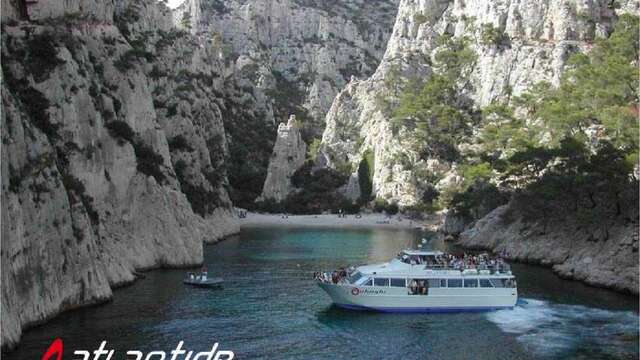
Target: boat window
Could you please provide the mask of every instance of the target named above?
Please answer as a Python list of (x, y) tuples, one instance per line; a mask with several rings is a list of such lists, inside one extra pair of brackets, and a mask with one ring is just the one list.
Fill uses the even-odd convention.
[(353, 273), (348, 279), (351, 284), (354, 284), (363, 277), (362, 272), (361, 274), (358, 270), (357, 272)]
[(426, 279), (421, 279), (417, 278), (419, 279), (408, 279), (407, 282), (407, 286), (409, 289), (409, 294), (412, 295), (428, 295), (428, 292), (429, 286)]
[(447, 279), (440, 279), (440, 287), (447, 287), (446, 280)]
[(389, 278), (374, 278), (374, 285), (377, 286), (389, 286)]
[(404, 287), (406, 286), (405, 279), (403, 278), (391, 278), (390, 281), (390, 285), (393, 287)]
[(464, 279), (464, 286), (465, 288), (478, 287), (478, 280), (476, 279)]
[(490, 288), (493, 287), (489, 279), (479, 279), (480, 287)]
[(374, 285), (371, 283), (373, 283), (372, 278), (368, 278), (362, 285), (363, 286), (370, 286)]
[(448, 279), (448, 287), (450, 287), (457, 288), (462, 287), (462, 279)]
[(441, 279), (429, 279), (428, 282), (429, 287), (433, 288), (437, 288), (441, 286), (440, 285)]
[(492, 286), (497, 288), (501, 288), (505, 287), (504, 283), (504, 279), (490, 279), (490, 282)]

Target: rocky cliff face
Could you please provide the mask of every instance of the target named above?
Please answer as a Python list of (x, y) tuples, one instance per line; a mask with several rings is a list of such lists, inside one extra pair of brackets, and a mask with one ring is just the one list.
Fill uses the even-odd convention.
[(306, 145), (301, 136), (299, 126), (294, 115), (289, 118), (287, 123), (280, 123), (278, 128), (277, 137), (272, 156), (269, 165), (267, 175), (261, 196), (258, 200), (264, 200), (271, 199), (277, 202), (283, 201), (294, 189), (290, 179), (298, 168), (299, 169), (304, 164), (306, 157)]
[[(332, 167), (346, 169), (356, 175), (356, 166), (367, 150), (375, 153), (373, 185), (375, 197), (397, 201), (401, 205), (414, 205), (422, 195), (426, 177), (437, 182), (450, 176), (451, 164), (438, 159), (423, 160), (414, 152), (403, 131), (394, 128), (388, 104), (397, 100), (399, 86), (408, 79), (428, 79), (433, 71), (434, 55), (440, 46), (439, 39), (444, 35), (470, 38), (470, 48), (478, 55), (469, 76), (460, 80), (466, 83), (467, 94), (473, 106), (479, 108), (498, 99), (507, 100), (512, 96), (520, 94), (531, 85), (541, 81), (557, 82), (569, 55), (577, 51), (588, 51), (594, 39), (608, 34), (616, 20), (616, 10), (612, 9), (609, 1), (526, 1), (504, 0), (500, 1), (478, 0), (402, 0), (400, 4), (395, 25), (381, 64), (370, 79), (352, 81), (337, 96), (326, 118), (326, 126), (323, 136), (323, 151)], [(499, 44), (483, 42), (482, 30), (487, 27), (509, 40)], [(638, 1), (621, 2), (619, 11), (638, 11)]]
[(397, 10), (397, 0), (368, 1), (362, 0), (328, 1), (306, 0), (253, 0), (213, 1), (187, 0), (174, 11), (174, 21), (189, 29), (196, 37), (209, 39), (222, 47), (225, 66), (224, 76), (226, 81), (237, 85), (237, 91), (224, 91), (224, 96), (234, 110), (226, 114), (226, 121), (231, 158), (229, 172), (232, 198), (237, 205), (248, 208), (261, 193), (267, 176), (267, 169), (276, 137), (276, 122), (294, 113), (299, 123), (303, 140), (308, 143), (321, 136), (324, 125), (324, 118), (337, 92), (352, 78), (365, 78), (372, 74), (382, 58)]
[(222, 117), (226, 105), (214, 94), (222, 87), (221, 74), (224, 67), (219, 48), (178, 31), (173, 25), (171, 12), (160, 3), (135, 1), (66, 1), (63, 6), (56, 1), (20, 2), (26, 9), (3, 0), (2, 25), (2, 331), (2, 348), (15, 345), (23, 329), (74, 307), (105, 301), (112, 296), (112, 288), (134, 280), (136, 271), (160, 266), (173, 267), (199, 264), (202, 260), (202, 241), (213, 242), (239, 229), (230, 213), (231, 205), (225, 187), (226, 175), (222, 166), (227, 149)]
[(187, 0), (174, 12), (176, 21), (191, 17), (191, 31), (199, 36), (211, 37), (223, 43), (227, 58), (228, 72), (253, 89), (253, 93), (264, 110), (267, 122), (285, 118), (294, 113), (303, 126), (305, 140), (320, 136), (323, 128), (324, 117), (337, 93), (352, 77), (365, 78), (373, 73), (384, 53), (396, 13), (398, 0), (367, 1), (363, 0), (329, 1), (303, 0), (290, 0), (276, 1), (264, 0), (250, 1), (244, 0), (216, 1)]
[(487, 249), (506, 254), (508, 258), (522, 262), (537, 263), (550, 266), (561, 276), (583, 281), (591, 285), (610, 288), (638, 295), (638, 226), (636, 214), (635, 221), (605, 223), (594, 230), (576, 221), (568, 223), (563, 219), (563, 223), (551, 224), (531, 223), (511, 206), (505, 205), (497, 208), (478, 222), (470, 229), (461, 234), (458, 243), (464, 247)]

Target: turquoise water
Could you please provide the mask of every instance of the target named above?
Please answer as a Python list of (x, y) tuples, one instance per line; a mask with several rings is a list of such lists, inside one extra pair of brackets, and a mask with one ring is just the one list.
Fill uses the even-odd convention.
[[(487, 313), (437, 314), (383, 314), (342, 310), (332, 306), (328, 297), (311, 280), (312, 271), (330, 269), (340, 266), (388, 260), (400, 250), (414, 245), (417, 234), (408, 230), (362, 230), (291, 228), (272, 228), (244, 229), (240, 235), (205, 248), (205, 260), (211, 274), (223, 276), (226, 282), (223, 289), (213, 290), (184, 287), (181, 282), (185, 270), (158, 270), (147, 273), (146, 278), (116, 292), (114, 301), (104, 306), (81, 309), (63, 314), (47, 324), (27, 332), (18, 350), (2, 356), (6, 359), (39, 359), (53, 337), (62, 337), (66, 349), (95, 349), (103, 339), (108, 341), (107, 348), (115, 349), (119, 360), (127, 349), (171, 351), (182, 339), (189, 350), (207, 351), (215, 341), (222, 349), (234, 351), (238, 359), (274, 358), (297, 359), (426, 359), (638, 359), (638, 325), (637, 299), (559, 279), (547, 269), (524, 265), (512, 266), (518, 278), (520, 294), (528, 303), (516, 309)], [(70, 351), (64, 358), (72, 359)]]

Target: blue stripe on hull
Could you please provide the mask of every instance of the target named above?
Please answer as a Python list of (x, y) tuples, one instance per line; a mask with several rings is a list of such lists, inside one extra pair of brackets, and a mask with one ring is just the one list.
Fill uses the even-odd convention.
[(445, 313), (468, 312), (482, 312), (506, 309), (513, 309), (513, 306), (491, 307), (448, 307), (426, 308), (404, 308), (382, 307), (368, 307), (359, 305), (341, 304), (335, 303), (335, 305), (344, 309), (366, 311), (376, 311), (390, 313)]

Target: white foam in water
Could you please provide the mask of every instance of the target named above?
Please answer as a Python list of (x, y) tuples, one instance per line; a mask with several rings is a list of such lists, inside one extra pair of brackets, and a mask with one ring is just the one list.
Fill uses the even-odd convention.
[(504, 332), (517, 335), (517, 339), (528, 349), (543, 357), (556, 357), (566, 353), (591, 348), (596, 348), (611, 355), (627, 356), (637, 354), (636, 344), (638, 333), (638, 316), (632, 311), (612, 311), (576, 305), (555, 304), (540, 300), (526, 299), (526, 304), (517, 306), (512, 310), (502, 310), (487, 314), (488, 320), (494, 323)]
[(556, 312), (546, 304), (546, 302), (538, 300), (527, 300), (526, 304), (517, 306), (512, 310), (504, 310), (488, 313), (489, 320), (495, 323), (504, 331), (508, 333), (513, 333), (520, 334), (525, 333), (535, 328), (541, 324), (545, 324), (557, 320)]

